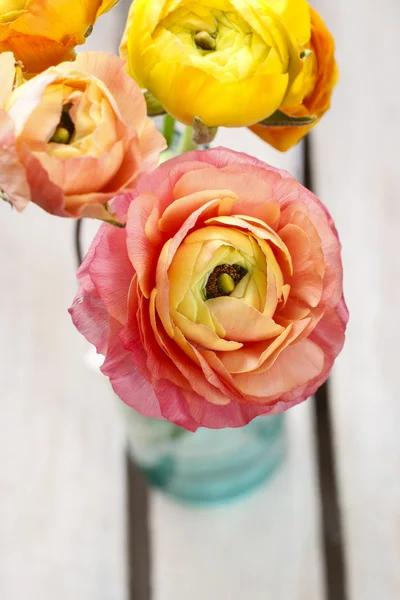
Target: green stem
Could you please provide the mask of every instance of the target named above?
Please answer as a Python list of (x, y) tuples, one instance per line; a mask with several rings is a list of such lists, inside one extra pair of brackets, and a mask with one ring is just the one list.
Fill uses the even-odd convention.
[(175, 120), (171, 115), (167, 114), (164, 118), (163, 125), (163, 135), (166, 140), (169, 149), (173, 140), (175, 128)]
[(191, 126), (186, 126), (184, 132), (182, 136), (180, 145), (177, 154), (179, 155), (191, 150), (196, 149), (198, 148), (197, 144), (194, 143), (192, 139), (193, 133), (193, 127)]

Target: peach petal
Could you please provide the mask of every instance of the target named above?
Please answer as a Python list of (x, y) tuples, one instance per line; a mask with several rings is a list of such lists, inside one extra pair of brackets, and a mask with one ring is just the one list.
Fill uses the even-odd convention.
[(234, 351), (242, 347), (243, 344), (237, 341), (231, 341), (222, 339), (214, 332), (204, 325), (195, 323), (191, 321), (177, 311), (172, 309), (171, 313), (174, 323), (178, 326), (186, 338), (206, 348), (218, 351)]
[(146, 224), (152, 212), (155, 201), (155, 197), (148, 194), (142, 194), (136, 198), (130, 205), (128, 211), (128, 217), (126, 226), (127, 248), (129, 258), (138, 276), (138, 280), (143, 294), (148, 298), (155, 284), (155, 273), (158, 256), (158, 251), (149, 238), (145, 233)]
[(177, 231), (182, 223), (196, 210), (200, 208), (206, 203), (212, 200), (221, 200), (227, 198), (234, 201), (237, 197), (233, 193), (228, 190), (208, 190), (195, 193), (179, 198), (167, 207), (158, 223), (159, 229), (164, 232), (169, 233)]
[(140, 140), (135, 134), (123, 137), (123, 144), (124, 152), (122, 161), (117, 171), (107, 183), (104, 188), (104, 192), (114, 195), (121, 192), (125, 189), (132, 189), (138, 177), (143, 169), (146, 168), (140, 146)]
[[(284, 219), (281, 219), (280, 226), (279, 235), (282, 235), (282, 231), (289, 231), (285, 228), (295, 227), (299, 228), (307, 238), (310, 248), (310, 254), (314, 262), (314, 267), (322, 278), (324, 275), (324, 255), (322, 249), (322, 242), (320, 237), (308, 214), (305, 213), (306, 208), (302, 205), (302, 210), (294, 210), (290, 211), (291, 217), (289, 222), (285, 225), (284, 223)], [(292, 234), (288, 233), (290, 238), (291, 234), (295, 238), (295, 233), (292, 229)], [(285, 211), (285, 216), (287, 219), (287, 211)], [(296, 244), (294, 238), (292, 243)]]
[(75, 203), (71, 205), (69, 200), (75, 201), (75, 197), (67, 197), (65, 200), (66, 209), (71, 217), (77, 217), (75, 218), (85, 217), (100, 220), (106, 222), (110, 222), (113, 226), (117, 222), (124, 224), (126, 219), (125, 217), (119, 216), (111, 212), (106, 204), (107, 200), (103, 195), (91, 194), (84, 197), (87, 203), (83, 205)]
[(160, 254), (157, 265), (156, 274), (156, 287), (158, 291), (156, 302), (157, 311), (163, 324), (170, 336), (172, 331), (172, 324), (169, 312), (169, 289), (168, 270), (170, 266), (177, 249), (188, 233), (196, 224), (199, 218), (209, 209), (218, 205), (218, 200), (211, 200), (191, 214), (189, 218), (185, 221), (177, 233), (164, 246)]
[(319, 375), (323, 369), (324, 363), (324, 353), (318, 345), (308, 339), (306, 339), (292, 346), (288, 346), (279, 356), (271, 368), (265, 372), (257, 374), (253, 373), (236, 375), (235, 380), (240, 390), (244, 393), (260, 399), (259, 401), (265, 403), (269, 396), (285, 393), (295, 389)]
[(323, 281), (317, 271), (313, 269), (302, 271), (294, 274), (290, 281), (291, 289), (291, 297), (296, 298), (306, 303), (312, 307), (316, 307), (321, 299), (323, 288)]
[(174, 199), (172, 191), (174, 186), (184, 173), (193, 170), (203, 170), (208, 167), (200, 160), (193, 162), (193, 154), (202, 156), (199, 152), (189, 152), (160, 164), (155, 171), (142, 175), (138, 181), (135, 187), (137, 195), (146, 194), (150, 194), (155, 195), (158, 199), (160, 213), (161, 215)]
[[(192, 388), (199, 394), (207, 398), (212, 402), (218, 404), (225, 404), (227, 400), (221, 390), (224, 390), (224, 384), (209, 371), (206, 378), (203, 369), (199, 369), (202, 359), (201, 355), (192, 347), (189, 353), (186, 347), (183, 353), (182, 350), (184, 338), (178, 328), (174, 327), (176, 339), (172, 340), (158, 327), (155, 309), (155, 292), (153, 292), (150, 304), (150, 312), (153, 330), (159, 345), (171, 360), (174, 367), (178, 369), (187, 383), (181, 386), (183, 390)], [(164, 371), (169, 368), (168, 365), (163, 366)], [(189, 360), (189, 356), (193, 356), (193, 360)], [(217, 388), (214, 384), (212, 383), (217, 383)], [(178, 345), (174, 342), (177, 341)]]
[(130, 124), (136, 131), (141, 132), (145, 124), (147, 117), (146, 105), (140, 89), (136, 82), (131, 78), (126, 76), (123, 70), (124, 61), (117, 57), (106, 52), (97, 51), (79, 53), (73, 66), (88, 73), (95, 76), (103, 83), (115, 100), (118, 107), (125, 122)]
[(328, 263), (325, 268), (325, 273), (323, 283), (323, 293), (320, 301), (328, 304), (331, 304), (331, 300), (335, 293), (337, 284), (337, 274), (333, 267)]
[(159, 162), (160, 153), (168, 147), (165, 139), (157, 129), (155, 122), (151, 119), (147, 119), (139, 137), (139, 144), (142, 161), (141, 169), (144, 173), (150, 171), (156, 168)]
[(31, 194), (31, 200), (39, 206), (51, 214), (64, 217), (69, 216), (64, 207), (65, 203), (65, 199), (64, 194), (61, 188), (52, 182), (47, 172), (43, 167), (40, 162), (26, 146), (22, 145), (19, 149), (21, 160), (25, 170)]
[(259, 342), (246, 343), (240, 350), (233, 353), (228, 353), (222, 352), (218, 353), (218, 358), (226, 370), (231, 374), (246, 373), (257, 369), (262, 366), (265, 361), (280, 347), (284, 348), (283, 344), (288, 337), (294, 324), (289, 324), (275, 340), (263, 340)]
[(254, 369), (254, 372), (261, 373), (267, 372), (276, 361), (283, 350), (291, 345), (296, 343), (301, 340), (304, 333), (312, 324), (312, 319), (310, 317), (302, 319), (301, 321), (295, 321), (286, 325), (286, 328), (289, 329), (289, 334), (276, 340), (267, 351), (263, 355), (260, 361), (260, 365)]
[(46, 143), (50, 139), (59, 123), (62, 109), (63, 98), (64, 94), (62, 86), (51, 86), (41, 98), (40, 105), (33, 110), (29, 116), (24, 126), (19, 139), (26, 143), (33, 141), (37, 143), (39, 141)]
[(61, 159), (57, 159), (45, 153), (35, 153), (36, 158), (39, 159), (42, 165), (47, 171), (52, 182), (61, 187), (64, 191), (65, 195), (72, 195), (79, 194), (80, 197), (92, 192), (103, 191), (119, 169), (123, 161), (124, 155), (124, 145), (122, 140), (114, 145), (111, 150), (99, 158), (90, 156), (81, 156), (73, 158)]
[(250, 219), (244, 215), (235, 215), (233, 216), (224, 216), (212, 218), (206, 221), (206, 225), (228, 225), (228, 226), (246, 230), (252, 233), (257, 237), (263, 240), (266, 240), (271, 243), (279, 249), (285, 257), (289, 265), (289, 268), (292, 269), (291, 259), (289, 251), (278, 235), (267, 225), (261, 222), (257, 222), (255, 218)]
[(236, 399), (238, 395), (236, 391), (228, 388), (204, 357), (201, 351), (194, 348), (194, 352), (195, 352), (205, 378), (207, 380), (211, 387), (207, 389), (207, 401), (213, 404), (224, 406), (229, 405), (232, 400), (231, 396)]
[[(238, 198), (231, 209), (237, 214), (241, 212), (259, 217), (269, 225), (274, 225), (279, 221), (280, 207), (275, 195), (272, 184), (267, 182), (252, 174), (243, 173), (237, 173), (235, 168), (225, 171), (211, 168), (206, 171), (198, 171), (185, 174), (174, 187), (174, 197), (179, 198), (199, 192), (207, 192), (211, 189), (220, 190), (228, 190)], [(232, 214), (230, 210), (224, 214)]]
[[(226, 387), (230, 390), (229, 394), (236, 398), (237, 401), (243, 401), (243, 397), (240, 393), (231, 374), (220, 359), (220, 353), (217, 354), (213, 351), (209, 350), (199, 347), (197, 350), (204, 358), (212, 369), (219, 377)], [(236, 353), (222, 353), (228, 355), (232, 355)]]
[[(335, 292), (332, 300), (332, 304), (336, 304), (339, 302), (343, 292), (342, 288), (343, 274), (340, 253), (341, 247), (337, 232), (332, 220), (327, 210), (317, 198), (314, 194), (302, 186), (299, 186), (298, 200), (303, 206), (302, 210), (307, 209), (309, 218), (311, 222), (317, 231), (319, 236), (322, 241), (322, 249), (325, 263), (330, 264), (337, 274), (337, 283)], [(293, 210), (293, 206), (283, 204), (282, 219), (287, 210)], [(290, 212), (287, 218), (290, 219)]]
[(187, 291), (191, 285), (193, 273), (198, 257), (202, 249), (203, 244), (199, 242), (195, 244), (187, 244), (183, 243), (178, 249), (169, 268), (168, 273), (170, 292), (170, 305), (172, 309), (176, 308), (184, 298)]
[(279, 230), (279, 235), (291, 254), (294, 271), (302, 270), (314, 265), (312, 261), (313, 257), (311, 253), (311, 244), (307, 236), (302, 229), (296, 225), (289, 223)]
[(48, 73), (34, 78), (29, 81), (17, 89), (10, 99), (10, 102), (6, 104), (7, 111), (14, 123), (15, 127), (16, 136), (19, 137), (34, 109), (38, 107), (41, 101), (46, 88), (57, 79), (57, 75)]
[(0, 109), (0, 192), (3, 191), (11, 203), (18, 211), (22, 211), (29, 202), (31, 196), (30, 190), (24, 168), (21, 162), (16, 145), (13, 122), (4, 111)]
[(310, 314), (310, 307), (302, 302), (294, 298), (289, 297), (285, 305), (279, 312), (279, 316), (280, 316), (288, 320), (300, 320), (306, 317)]
[(243, 253), (251, 256), (253, 253), (253, 247), (251, 241), (246, 234), (233, 228), (209, 225), (196, 230), (186, 237), (185, 244), (195, 244), (200, 242), (215, 241), (220, 244), (223, 243), (233, 246)]
[[(283, 327), (275, 323), (273, 319), (267, 317), (251, 306), (239, 299), (228, 296), (222, 296), (205, 301), (207, 306), (216, 319), (226, 332), (226, 337), (237, 342), (254, 342), (272, 338), (277, 336), (283, 331)], [(223, 350), (223, 348), (212, 348), (218, 350)]]
[(15, 60), (14, 56), (12, 52), (4, 52), (0, 54), (0, 110), (3, 108), (12, 92), (14, 86), (15, 76)]

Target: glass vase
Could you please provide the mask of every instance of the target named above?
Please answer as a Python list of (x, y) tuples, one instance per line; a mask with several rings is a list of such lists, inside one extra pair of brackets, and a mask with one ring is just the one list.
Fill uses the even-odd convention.
[(128, 437), (129, 450), (135, 463), (151, 484), (174, 498), (187, 503), (200, 504), (227, 501), (246, 493), (262, 484), (274, 473), (281, 463), (284, 456), (284, 415), (258, 417), (243, 428), (214, 430), (199, 428), (194, 434), (166, 421), (144, 417), (128, 407), (123, 406)]

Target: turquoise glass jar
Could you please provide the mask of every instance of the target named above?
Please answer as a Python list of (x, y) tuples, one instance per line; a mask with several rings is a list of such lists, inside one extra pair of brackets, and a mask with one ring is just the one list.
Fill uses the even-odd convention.
[(201, 428), (194, 434), (166, 421), (147, 418), (140, 415), (128, 407), (123, 407), (128, 434), (129, 448), (134, 461), (150, 483), (180, 501), (196, 504), (227, 501), (246, 493), (260, 485), (270, 477), (281, 464), (285, 452), (283, 415), (259, 417), (243, 428), (233, 429), (212, 430)]

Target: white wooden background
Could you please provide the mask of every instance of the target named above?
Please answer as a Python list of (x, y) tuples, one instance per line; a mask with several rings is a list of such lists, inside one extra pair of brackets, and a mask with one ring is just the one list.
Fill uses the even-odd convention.
[[(50, 217), (32, 205), (21, 216), (0, 204), (0, 458), (0, 598), (7, 600), (127, 600), (126, 521), (124, 455), (125, 438), (117, 404), (106, 381), (86, 367), (84, 359), (88, 346), (74, 330), (66, 311), (76, 291), (72, 222)], [(399, 114), (397, 108), (400, 5), (396, 0), (384, 0), (372, 8), (361, 0), (316, 0), (315, 4), (335, 34), (341, 74), (332, 109), (312, 137), (316, 191), (334, 215), (343, 243), (346, 295), (351, 314), (348, 339), (334, 372), (332, 406), (349, 580), (349, 600), (398, 600), (400, 595), (400, 404), (397, 391), (400, 263), (396, 233), (400, 226), (400, 173), (398, 163)], [(208, 510), (184, 508), (155, 493), (150, 496), (154, 600), (324, 600), (323, 575), (311, 400), (288, 413), (288, 459), (282, 471), (265, 487), (242, 502)], [(300, 148), (283, 155), (268, 148), (248, 132), (229, 130), (220, 133), (217, 142), (252, 153), (301, 177)], [(112, 13), (102, 18), (87, 46), (116, 51), (127, 5), (123, 0)], [(85, 228), (86, 241), (94, 234), (94, 223)]]

